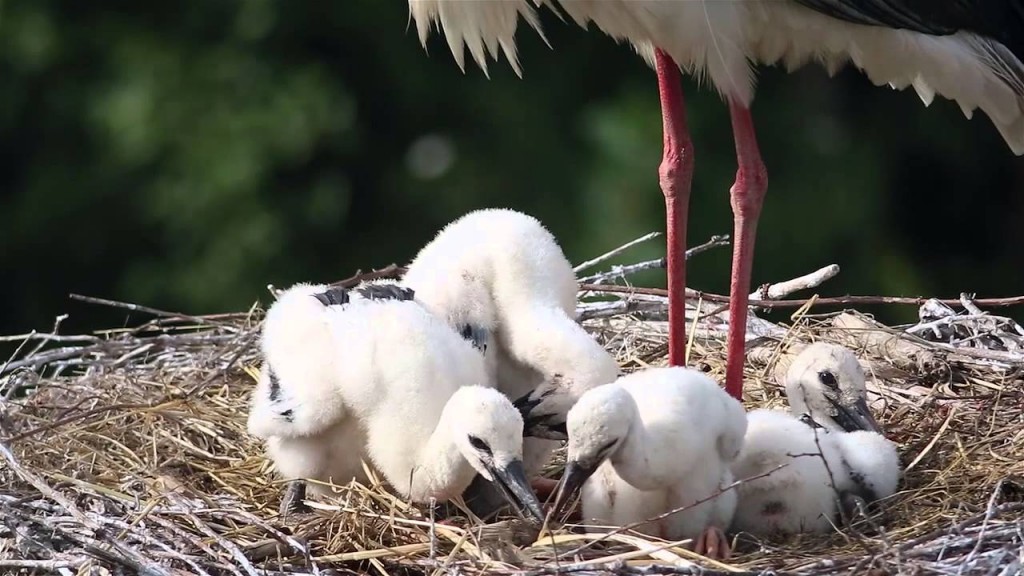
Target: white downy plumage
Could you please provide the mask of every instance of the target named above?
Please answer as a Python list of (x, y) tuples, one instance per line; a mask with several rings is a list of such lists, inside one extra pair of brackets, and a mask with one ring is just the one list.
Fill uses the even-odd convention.
[(507, 397), (489, 387), (482, 359), (471, 345), (412, 299), (411, 293), (397, 286), (379, 283), (348, 290), (300, 285), (286, 291), (267, 313), (262, 345), (267, 363), (254, 397), (248, 428), (257, 436), (273, 439), (271, 456), (284, 475), (325, 480), (325, 472), (345, 471), (346, 476), (333, 475), (335, 481), (346, 481), (350, 469), (364, 456), (395, 490), (414, 501), (444, 501), (461, 494), (476, 474), (498, 484), (509, 501), (537, 517), (542, 517), (538, 501), (529, 489), (522, 466), (522, 418)]
[[(248, 424), (249, 433), (266, 440), (268, 453), (284, 478), (313, 478), (341, 485), (354, 479), (361, 482), (368, 481), (361, 464), (362, 452), (351, 448), (365, 445), (365, 436), (355, 420), (344, 418), (345, 410), (341, 397), (334, 393), (335, 358), (326, 313), (326, 305), (314, 296), (328, 292), (329, 286), (303, 283), (287, 289), (268, 310), (261, 335), (261, 351), (264, 362), (258, 383), (252, 396)], [(319, 494), (327, 493), (326, 487), (313, 483), (312, 492)]]
[(578, 286), (572, 267), (551, 233), (535, 218), (512, 210), (488, 209), (471, 212), (448, 225), (416, 255), (401, 283), (415, 291), (416, 299), (482, 348), (498, 389), (516, 401), (526, 420), (526, 440), (525, 460), (528, 473), (538, 472), (557, 443), (540, 438), (564, 438), (564, 431), (551, 430), (562, 426), (569, 409), (586, 390), (615, 380), (620, 370), (611, 355), (574, 320)]
[(748, 414), (748, 426), (743, 448), (732, 468), (735, 478), (742, 479), (767, 474), (739, 485), (737, 509), (733, 521), (733, 529), (759, 535), (823, 532), (842, 522), (840, 512), (848, 516), (858, 502), (869, 503), (895, 493), (899, 477), (899, 461), (895, 445), (883, 436), (867, 405), (863, 371), (853, 354), (843, 347), (826, 344), (812, 344), (795, 359), (786, 376), (786, 390), (792, 413), (773, 410), (755, 410)]
[[(714, 495), (733, 482), (730, 465), (740, 451), (747, 423), (743, 407), (708, 376), (686, 367), (651, 368), (622, 377), (615, 382), (591, 390), (568, 412), (569, 441), (566, 468), (555, 505), (557, 510), (569, 502), (575, 490), (582, 484), (582, 519), (585, 524), (620, 526), (640, 522), (699, 501), (706, 501), (657, 521), (642, 524), (634, 529), (670, 540), (698, 538), (698, 551), (710, 530), (721, 534), (731, 521), (736, 504), (736, 492), (728, 491)], [(728, 546), (723, 538), (719, 545)]]
[[(687, 72), (710, 82), (720, 94), (748, 107), (753, 99), (755, 79), (752, 64), (781, 64), (791, 71), (813, 61), (821, 64), (832, 74), (850, 61), (877, 85), (888, 85), (901, 90), (911, 85), (927, 106), (937, 94), (956, 101), (969, 119), (977, 107), (985, 111), (1015, 154), (1024, 154), (1024, 63), (1008, 47), (994, 40), (965, 31), (944, 35), (932, 35), (892, 27), (865, 25), (834, 18), (790, 0), (751, 0), (714, 2), (691, 0), (533, 0), (533, 5), (560, 8), (584, 28), (591, 23), (616, 40), (629, 42), (651, 64), (655, 46), (662, 49)], [(409, 0), (410, 12), (424, 45), (434, 24), (443, 30), (455, 60), (464, 69), (464, 48), (468, 48), (474, 60), (486, 72), (488, 55), (496, 59), (501, 51), (519, 74), (520, 69), (515, 46), (515, 34), (520, 16), (541, 35), (539, 18), (528, 0)]]

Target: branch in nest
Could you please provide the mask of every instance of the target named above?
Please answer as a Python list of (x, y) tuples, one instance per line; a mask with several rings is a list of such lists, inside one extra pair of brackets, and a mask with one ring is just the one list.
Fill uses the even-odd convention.
[(573, 271), (577, 273), (614, 257), (620, 254), (633, 246), (660, 236), (661, 232), (652, 232), (624, 244), (608, 252), (590, 260), (584, 262), (576, 266)]
[(992, 315), (981, 310), (972, 299), (974, 295), (960, 294), (960, 301), (967, 314), (958, 314), (950, 307), (934, 299), (930, 300), (920, 307), (919, 313), (920, 323), (906, 328), (906, 332), (932, 342), (944, 343), (958, 347), (969, 347), (1008, 352), (1017, 352), (1024, 349), (1024, 328), (1010, 318)]
[[(861, 296), (844, 296), (823, 298), (815, 297), (803, 299), (779, 300), (749, 300), (748, 305), (752, 307), (765, 308), (798, 308), (811, 303), (816, 306), (840, 306), (886, 304), (909, 305), (921, 305), (931, 299), (920, 297)], [(603, 284), (587, 284), (579, 286), (581, 291), (615, 293), (630, 293), (664, 297), (669, 297), (666, 289), (633, 287)], [(1003, 307), (1024, 305), (1024, 296), (981, 299), (973, 301), (979, 305), (989, 307)], [(695, 290), (687, 288), (687, 298), (702, 299), (710, 302), (729, 303), (729, 296)], [(959, 299), (938, 299), (937, 301), (946, 304), (959, 304)]]
[(78, 557), (78, 558), (59, 560), (22, 560), (0, 559), (0, 568), (19, 569), (27, 569), (33, 571), (55, 572), (73, 569), (77, 570), (89, 562), (89, 558), (85, 557)]
[(383, 268), (364, 273), (360, 269), (352, 276), (346, 279), (331, 283), (332, 286), (339, 286), (344, 288), (348, 288), (356, 286), (362, 282), (381, 279), (400, 279), (407, 271), (406, 267), (393, 263)]
[[(784, 297), (798, 291), (817, 287), (826, 281), (836, 276), (839, 272), (839, 265), (832, 264), (810, 273), (791, 279), (772, 284), (765, 284), (749, 296), (751, 307), (766, 299), (773, 300)], [(583, 283), (580, 287), (581, 291), (593, 290), (598, 292), (621, 293), (626, 292), (637, 295), (667, 298), (667, 290), (661, 289), (626, 287), (608, 288), (616, 285)], [(697, 295), (707, 301), (728, 303), (729, 297), (706, 294), (687, 289), (687, 296)], [(693, 250), (701, 249), (705, 250), (716, 245), (724, 237), (713, 237), (709, 242)]]
[(220, 323), (203, 316), (196, 316), (166, 311), (137, 304), (123, 302), (87, 296), (72, 293), (68, 295), (70, 299), (93, 304), (126, 309), (130, 311), (146, 313), (154, 316), (172, 319), (187, 320), (203, 325), (219, 325)]
[[(580, 283), (601, 283), (616, 278), (623, 278), (643, 271), (655, 269), (666, 269), (667, 261), (665, 257), (629, 265), (620, 265), (614, 266), (608, 271), (578, 279)], [(685, 259), (688, 260), (692, 257), (716, 247), (729, 245), (729, 235), (717, 235), (711, 237), (707, 242), (686, 250)]]
[(817, 287), (838, 274), (841, 268), (836, 264), (832, 264), (816, 271), (793, 279), (773, 284), (765, 284), (749, 295), (749, 300), (777, 300), (799, 291)]
[[(401, 279), (407, 271), (407, 267), (401, 266), (393, 263), (383, 268), (373, 270), (365, 273), (358, 269), (353, 275), (345, 279), (336, 281), (329, 283), (330, 286), (336, 286), (344, 288), (350, 288), (358, 285), (363, 282), (367, 281), (383, 279)], [(272, 284), (268, 284), (267, 289), (276, 300), (284, 290), (277, 288)]]
[[(580, 321), (629, 313), (642, 313), (646, 319), (663, 319), (667, 311), (667, 302), (664, 290), (618, 286), (603, 284), (596, 285), (586, 284), (581, 286), (581, 290), (595, 288), (595, 295), (616, 294), (627, 293), (629, 297), (610, 302), (587, 302), (578, 309), (578, 317)], [(765, 285), (760, 291), (773, 295), (784, 296), (798, 290), (812, 288), (835, 276), (839, 270), (838, 265), (831, 265), (808, 274), (778, 283)], [(748, 341), (751, 334), (755, 338), (766, 336), (771, 337), (781, 337), (785, 330), (750, 313), (747, 324)], [(701, 311), (699, 321), (715, 317), (717, 324), (699, 323), (718, 332), (727, 330), (729, 323), (720, 315), (727, 308), (720, 306), (709, 311)], [(694, 319), (698, 313), (695, 306), (687, 306), (687, 321)], [(705, 246), (712, 246), (719, 237), (715, 237)]]
[[(167, 571), (149, 560), (130, 546), (118, 539), (108, 536), (102, 539), (91, 537), (55, 523), (48, 523), (48, 527), (62, 533), (66, 537), (79, 542), (87, 550), (93, 554), (130, 567), (140, 573), (155, 576), (170, 575)], [(15, 459), (14, 455), (6, 445), (0, 442), (0, 455), (14, 473), (24, 481), (31, 485), (44, 497), (56, 503), (83, 527), (94, 533), (102, 533), (104, 517), (84, 514), (73, 501), (62, 493), (52, 488), (41, 477), (25, 468)]]

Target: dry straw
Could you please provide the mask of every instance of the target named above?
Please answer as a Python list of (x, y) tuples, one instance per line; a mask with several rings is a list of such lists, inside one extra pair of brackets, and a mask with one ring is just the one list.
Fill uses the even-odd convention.
[[(515, 518), (485, 525), (459, 515), (440, 524), (429, 506), (411, 505), (378, 486), (338, 486), (334, 498), (311, 502), (313, 512), (284, 519), (276, 515), (281, 488), (257, 441), (245, 432), (248, 400), (257, 368), (261, 308), (236, 314), (196, 317), (96, 299), (93, 303), (130, 309), (133, 319), (151, 318), (137, 327), (77, 335), (40, 334), (6, 337), (19, 348), (0, 373), (0, 573), (119, 574), (471, 574), (475, 573), (582, 574), (1019, 574), (1024, 560), (1024, 374), (1023, 331), (1012, 321), (983, 313), (965, 296), (966, 313), (955, 315), (934, 301), (926, 304), (923, 322), (909, 329), (888, 328), (855, 311), (810, 315), (815, 299), (795, 305), (799, 310), (783, 325), (752, 318), (746, 378), (747, 408), (784, 404), (777, 376), (801, 347), (812, 341), (838, 342), (853, 349), (868, 370), (878, 420), (898, 446), (906, 472), (899, 492), (848, 526), (827, 535), (761, 541), (737, 534), (735, 556), (723, 564), (690, 553), (685, 542), (665, 542), (627, 530), (590, 535), (568, 526), (544, 532)], [(587, 326), (628, 370), (665, 363), (664, 296), (624, 284), (626, 274), (664, 264), (658, 260), (588, 277), (579, 308)], [(724, 319), (715, 297), (692, 298), (689, 362), (718, 378), (724, 377)], [(816, 285), (839, 272), (831, 267), (779, 289), (758, 291), (773, 298)], [(372, 276), (392, 275), (402, 269), (391, 267)], [(703, 250), (727, 242), (716, 237)]]

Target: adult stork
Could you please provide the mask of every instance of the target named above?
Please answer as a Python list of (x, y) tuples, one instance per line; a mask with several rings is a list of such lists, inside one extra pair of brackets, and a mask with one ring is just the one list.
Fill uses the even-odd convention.
[(487, 55), (497, 59), (502, 52), (516, 72), (520, 72), (514, 37), (520, 16), (541, 34), (539, 20), (533, 6), (560, 7), (583, 28), (591, 22), (615, 40), (628, 40), (657, 71), (665, 143), (659, 173), (666, 204), (669, 305), (669, 363), (675, 366), (685, 364), (685, 241), (690, 184), (694, 163), (681, 86), (680, 69), (709, 80), (729, 106), (738, 163), (736, 180), (730, 191), (734, 225), (727, 360), (726, 389), (736, 398), (741, 398), (746, 324), (756, 230), (767, 186), (767, 174), (758, 149), (750, 108), (754, 94), (753, 64), (784, 64), (790, 71), (814, 59), (833, 71), (850, 61), (878, 85), (888, 84), (899, 90), (911, 85), (927, 106), (936, 93), (958, 102), (968, 119), (980, 107), (990, 118), (1015, 154), (1024, 154), (1024, 0), (757, 0), (725, 1), (689, 0), (532, 0), (420, 0), (408, 0), (421, 42), (425, 43), (434, 22), (443, 30), (456, 61), (464, 70), (464, 46), (486, 73)]

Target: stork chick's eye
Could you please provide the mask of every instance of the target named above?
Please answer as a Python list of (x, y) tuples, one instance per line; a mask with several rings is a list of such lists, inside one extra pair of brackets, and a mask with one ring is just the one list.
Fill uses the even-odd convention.
[(819, 381), (824, 385), (834, 389), (838, 387), (838, 383), (835, 376), (831, 371), (827, 370), (823, 370), (818, 373)]
[(487, 455), (492, 455), (492, 451), (487, 443), (478, 437), (471, 435), (468, 436), (469, 442), (473, 448)]

